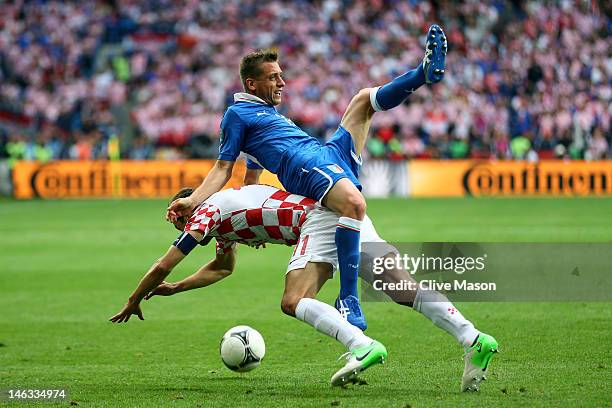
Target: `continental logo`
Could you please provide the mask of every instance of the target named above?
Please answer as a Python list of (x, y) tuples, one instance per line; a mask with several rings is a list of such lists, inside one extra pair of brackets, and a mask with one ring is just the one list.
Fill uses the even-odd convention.
[[(183, 187), (197, 187), (215, 164), (213, 160), (195, 160), (178, 162), (156, 161), (129, 161), (113, 162), (103, 161), (95, 162), (61, 161), (44, 164), (33, 162), (18, 162), (13, 171), (14, 193), (16, 198), (32, 198), (36, 197), (45, 199), (94, 197), (159, 198), (167, 198)], [(236, 187), (242, 184), (245, 169), (244, 162), (236, 162), (234, 174), (226, 187)], [(273, 175), (264, 175), (263, 179), (270, 184), (280, 185)]]
[(523, 195), (561, 195), (570, 196), (607, 195), (612, 193), (612, 162), (573, 162), (551, 161), (538, 163), (506, 162), (476, 162), (467, 169), (463, 176), (463, 187), (465, 194), (473, 196)]

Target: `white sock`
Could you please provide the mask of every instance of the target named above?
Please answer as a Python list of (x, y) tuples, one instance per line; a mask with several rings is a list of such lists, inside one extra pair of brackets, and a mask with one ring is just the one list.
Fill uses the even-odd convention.
[(337, 340), (350, 350), (368, 345), (372, 342), (372, 339), (366, 336), (361, 330), (344, 320), (338, 311), (333, 307), (327, 304), (311, 298), (302, 298), (298, 303), (295, 312), (296, 318), (313, 326), (316, 330), (329, 336)]
[(371, 88), (370, 95), (370, 100), (372, 108), (377, 112), (383, 111), (384, 110), (378, 103), (376, 99), (376, 95), (378, 91), (381, 87), (379, 86), (372, 89)]
[(355, 230), (360, 231), (363, 223), (363, 221), (357, 219), (341, 216), (343, 217), (339, 217), (338, 222), (338, 226), (341, 226)]
[(473, 324), (462, 315), (445, 296), (436, 291), (427, 291), (418, 289), (414, 300), (413, 309), (421, 313), (429, 319), (438, 327), (444, 330), (453, 336), (463, 347), (470, 347), (479, 333), (475, 328)]

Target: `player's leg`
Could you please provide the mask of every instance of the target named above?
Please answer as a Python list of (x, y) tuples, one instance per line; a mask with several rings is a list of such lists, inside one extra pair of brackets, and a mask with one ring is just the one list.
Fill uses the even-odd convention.
[[(410, 273), (403, 269), (395, 267), (386, 269), (381, 273), (376, 275), (375, 279), (381, 280), (385, 287), (400, 287), (398, 283), (412, 282), (416, 290), (403, 289), (397, 290), (385, 290), (385, 292), (395, 303), (412, 308), (425, 316), (435, 325), (450, 334), (464, 347), (468, 347), (472, 345), (479, 333), (471, 322), (467, 320), (445, 296), (437, 291), (420, 289), (417, 282)], [(374, 258), (392, 258), (388, 263), (379, 261), (377, 265), (385, 265), (392, 264), (398, 252), (394, 251), (380, 256), (371, 253), (367, 241), (364, 247), (363, 263), (365, 268), (372, 268), (372, 262)], [(361, 273), (363, 279), (372, 283), (373, 276), (365, 271)], [(386, 242), (375, 245), (387, 246)]]
[(417, 67), (399, 76), (390, 82), (373, 90), (370, 95), (372, 104), (374, 110), (379, 111), (391, 109), (399, 105), (411, 94), (424, 84), (432, 84), (442, 80), (445, 72), (445, 59), (447, 51), (447, 40), (443, 30), (439, 26), (434, 24), (429, 28), (426, 43), (425, 56), (421, 64)]
[(419, 288), (414, 293), (414, 302), (405, 304), (405, 306), (411, 307), (422, 314), (431, 321), (434, 325), (450, 334), (463, 346), (465, 352), (464, 357), (464, 369), (461, 386), (461, 391), (479, 391), (480, 383), (485, 379), (492, 356), (498, 351), (498, 343), (493, 337), (476, 329), (471, 321), (467, 320), (453, 303), (441, 293), (431, 290), (423, 290)]
[(364, 197), (354, 184), (347, 177), (338, 181), (330, 190), (323, 200), (323, 205), (340, 215), (335, 234), (335, 243), (337, 248), (340, 273), (340, 293), (336, 303), (337, 309), (346, 313), (348, 321), (365, 331), (367, 327), (364, 315), (359, 304), (358, 279), (360, 256), (360, 235), (361, 223), (365, 215), (366, 205)]
[(375, 88), (364, 88), (359, 91), (351, 100), (341, 120), (341, 126), (348, 131), (352, 138), (356, 153), (359, 156), (363, 150), (369, 130), (375, 111), (372, 105), (371, 98), (371, 92), (375, 92)]
[(285, 289), (281, 303), (283, 312), (313, 326), (316, 330), (341, 342), (349, 350), (345, 355), (348, 361), (332, 378), (332, 385), (342, 385), (354, 381), (360, 372), (377, 363), (383, 363), (387, 355), (385, 347), (380, 343), (368, 337), (360, 330), (346, 321), (336, 309), (315, 299), (316, 295), (326, 280), (331, 277), (332, 267), (330, 263), (308, 262), (304, 268), (290, 271), (286, 276)]
[(352, 99), (342, 119), (341, 124), (351, 135), (358, 155), (362, 153), (373, 115), (377, 111), (389, 110), (401, 104), (422, 85), (435, 83), (442, 80), (445, 70), (445, 60), (447, 49), (447, 40), (443, 31), (438, 25), (432, 25), (428, 31), (426, 45), (426, 54), (421, 64), (394, 79), (390, 82), (379, 87), (362, 89)]
[[(437, 291), (420, 289), (412, 275), (403, 269), (393, 268), (376, 275), (376, 279), (380, 279), (385, 283), (396, 283), (408, 281), (415, 283), (416, 290), (388, 290), (384, 292), (395, 302), (419, 312), (431, 321), (434, 325), (448, 333), (460, 343), (465, 351), (464, 361), (465, 363), (461, 391), (478, 391), (480, 383), (485, 379), (489, 363), (493, 355), (498, 350), (498, 344), (493, 337), (476, 329), (471, 321), (467, 320), (453, 303), (445, 296)], [(365, 219), (364, 224), (364, 248), (363, 264), (360, 275), (367, 282), (372, 283), (374, 276), (372, 272), (373, 260), (379, 257), (396, 257), (397, 251), (386, 253), (387, 244), (379, 237), (369, 219)]]
[(286, 314), (297, 318), (311, 325), (317, 330), (337, 340), (350, 350), (370, 344), (373, 341), (360, 330), (343, 319), (338, 311), (329, 305), (315, 299), (318, 292), (323, 285), (332, 275), (332, 267), (329, 263), (308, 262), (304, 268), (292, 270), (285, 275), (285, 288), (281, 302), (281, 309)]
[[(441, 28), (435, 25), (429, 28), (426, 55), (421, 65), (381, 87), (361, 90), (352, 100), (340, 124), (351, 135), (355, 152), (349, 152), (359, 156), (364, 146), (374, 111), (390, 109), (400, 104), (417, 88), (426, 83), (432, 83), (441, 80), (443, 76), (446, 51), (446, 38)], [(357, 279), (359, 268), (359, 234), (366, 207), (365, 200), (355, 185), (349, 179), (345, 178), (338, 181), (323, 198), (323, 204), (341, 216), (336, 233), (336, 241), (340, 266), (341, 291), (336, 305), (340, 310), (354, 308), (356, 312), (348, 316), (350, 322), (359, 315), (363, 316), (358, 301)], [(348, 157), (344, 161), (349, 163), (347, 148), (341, 150), (339, 155)], [(361, 317), (356, 324), (365, 331), (365, 319), (361, 323)]]

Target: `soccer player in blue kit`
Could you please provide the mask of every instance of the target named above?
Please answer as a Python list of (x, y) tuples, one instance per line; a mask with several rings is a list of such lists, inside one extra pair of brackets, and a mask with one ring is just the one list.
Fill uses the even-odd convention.
[(360, 258), (360, 228), (366, 212), (366, 205), (358, 178), (362, 152), (374, 112), (395, 108), (420, 86), (442, 81), (448, 42), (443, 31), (438, 25), (432, 25), (428, 31), (424, 59), (418, 66), (380, 87), (362, 89), (351, 100), (336, 132), (325, 145), (304, 132), (289, 119), (278, 113), (275, 106), (280, 105), (285, 84), (276, 51), (264, 50), (251, 53), (241, 59), (240, 74), (245, 91), (234, 95), (234, 104), (226, 110), (221, 125), (220, 151), (216, 164), (199, 187), (188, 197), (176, 200), (168, 207), (167, 219), (173, 222), (177, 217), (190, 216), (193, 209), (225, 185), (231, 176), (234, 163), (242, 151), (248, 156), (245, 184), (256, 184), (263, 168), (276, 174), (287, 191), (317, 200), (340, 216), (335, 236), (340, 270), (340, 292), (335, 306), (350, 323), (363, 330), (367, 327), (359, 302), (357, 282)]

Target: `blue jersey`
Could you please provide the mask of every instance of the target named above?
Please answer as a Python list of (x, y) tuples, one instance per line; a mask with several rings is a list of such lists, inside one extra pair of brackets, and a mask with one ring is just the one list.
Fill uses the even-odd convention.
[(278, 113), (274, 106), (268, 104), (256, 96), (244, 93), (237, 93), (235, 97), (235, 103), (226, 110), (221, 125), (222, 132), (218, 160), (235, 161), (242, 151), (249, 157), (249, 168), (257, 168), (253, 163), (257, 163), (272, 173), (278, 173), (282, 156), (288, 151), (318, 151), (322, 146), (316, 139), (310, 136), (297, 126), (289, 119)]
[(276, 175), (287, 191), (318, 200), (322, 199), (339, 179), (348, 178), (360, 189), (358, 178), (361, 159), (356, 153), (350, 134), (341, 125), (330, 141), (323, 145), (298, 127), (289, 119), (278, 113), (274, 107), (256, 96), (245, 93), (239, 93), (234, 96), (236, 103), (227, 109), (221, 123), (222, 130), (218, 160), (235, 161), (242, 151), (248, 156), (247, 167), (251, 169), (265, 168)]

